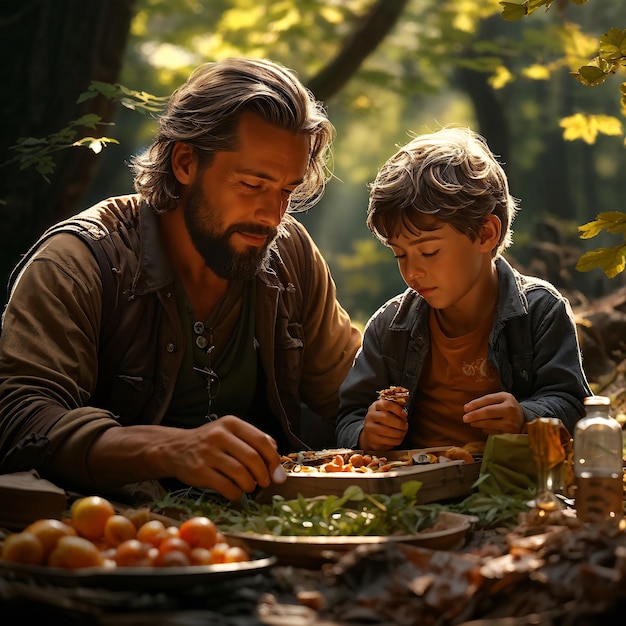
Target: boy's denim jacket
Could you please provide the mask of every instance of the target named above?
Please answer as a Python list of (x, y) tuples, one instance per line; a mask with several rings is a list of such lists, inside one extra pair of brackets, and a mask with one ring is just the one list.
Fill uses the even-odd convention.
[[(592, 394), (583, 369), (574, 317), (569, 302), (551, 284), (537, 278), (521, 275), (500, 255), (495, 261), (499, 277), (499, 299), (493, 326), (489, 338), (488, 357), (498, 370), (503, 390), (513, 394), (522, 406), (527, 422), (539, 417), (559, 418), (571, 433), (577, 421), (584, 415), (583, 398)], [(378, 397), (378, 391), (392, 385), (401, 385), (414, 392), (417, 388), (424, 360), (430, 348), (429, 305), (416, 291), (408, 289), (383, 305), (370, 319), (365, 328), (362, 346), (340, 390), (340, 406), (336, 429), (338, 446), (356, 448), (368, 408)], [(411, 413), (412, 400), (406, 409)]]

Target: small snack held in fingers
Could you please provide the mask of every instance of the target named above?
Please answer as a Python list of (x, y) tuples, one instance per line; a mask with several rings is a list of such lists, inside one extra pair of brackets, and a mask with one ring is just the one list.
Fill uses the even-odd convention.
[(409, 390), (401, 386), (391, 386), (387, 388), (379, 391), (379, 399), (390, 400), (394, 402), (405, 408), (408, 403), (409, 395)]

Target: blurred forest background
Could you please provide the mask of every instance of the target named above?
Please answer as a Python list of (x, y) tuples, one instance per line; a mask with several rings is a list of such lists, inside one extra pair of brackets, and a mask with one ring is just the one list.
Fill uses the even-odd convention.
[[(140, 107), (144, 95), (168, 96), (198, 64), (230, 56), (267, 57), (292, 67), (325, 105), (337, 129), (332, 180), (321, 203), (298, 218), (306, 224), (331, 265), (341, 301), (357, 322), (363, 323), (381, 303), (404, 288), (391, 252), (376, 242), (364, 226), (369, 186), (383, 162), (414, 134), (431, 131), (449, 123), (468, 126), (484, 135), (508, 172), (512, 194), (521, 199), (521, 210), (514, 224), (514, 244), (506, 256), (521, 269), (545, 277), (571, 296), (575, 305), (598, 298), (624, 285), (623, 273), (610, 279), (599, 269), (581, 273), (574, 268), (583, 251), (602, 246), (602, 238), (582, 241), (577, 228), (605, 211), (622, 211), (626, 194), (626, 153), (620, 121), (609, 132), (570, 141), (564, 137), (563, 119), (587, 113), (621, 119), (619, 86), (624, 75), (597, 88), (585, 87), (570, 75), (598, 53), (598, 37), (613, 27), (624, 28), (624, 0), (557, 0), (520, 20), (502, 19), (503, 6), (496, 0), (150, 0), (4, 0), (0, 5), (0, 49), (5, 60), (0, 70), (2, 121), (0, 130), (0, 272), (0, 305), (4, 305), (7, 274), (45, 227), (108, 196), (133, 192), (127, 159), (150, 143), (155, 127), (151, 112)], [(41, 166), (22, 169), (14, 162), (16, 141), (22, 137), (49, 138), (65, 128), (65, 135), (52, 137), (60, 148), (86, 136), (115, 138), (98, 155), (84, 146), (50, 152)], [(124, 102), (99, 96), (77, 103), (93, 80), (122, 85), (135, 92)], [(71, 123), (87, 114), (112, 124), (81, 128)]]

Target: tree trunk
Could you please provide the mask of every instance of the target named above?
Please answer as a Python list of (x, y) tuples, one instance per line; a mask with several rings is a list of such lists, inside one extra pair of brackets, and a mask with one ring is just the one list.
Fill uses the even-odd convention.
[[(509, 170), (510, 166), (511, 142), (511, 131), (510, 122), (507, 116), (507, 107), (503, 106), (498, 94), (488, 82), (489, 75), (485, 72), (480, 72), (461, 66), (457, 71), (458, 86), (466, 93), (472, 103), (478, 126), (477, 131), (485, 137), (493, 153), (498, 156), (498, 160), (503, 163), (503, 167), (510, 179), (512, 174)], [(478, 41), (488, 41), (493, 39), (501, 26), (501, 18), (497, 16), (482, 21), (476, 37)], [(468, 59), (475, 55), (470, 46), (465, 55)]]
[[(95, 80), (115, 83), (118, 79), (136, 0), (113, 0), (90, 2), (82, 0), (67, 0), (51, 2), (47, 0), (7, 0), (0, 5), (0, 55), (5, 60), (0, 67), (0, 83), (6, 91), (0, 105), (2, 124), (0, 128), (0, 164), (4, 164), (16, 154), (11, 148), (20, 137), (45, 137), (66, 127), (68, 123), (87, 113), (98, 114), (104, 122), (113, 120), (115, 104), (100, 96), (78, 106), (77, 97)], [(48, 182), (32, 168), (21, 171), (17, 164), (0, 166), (0, 305), (5, 303), (8, 275), (20, 256), (47, 226), (74, 212), (93, 175), (98, 157), (85, 147), (59, 151), (54, 157), (55, 168)], [(107, 135), (104, 125), (96, 131), (84, 128), (84, 135)]]

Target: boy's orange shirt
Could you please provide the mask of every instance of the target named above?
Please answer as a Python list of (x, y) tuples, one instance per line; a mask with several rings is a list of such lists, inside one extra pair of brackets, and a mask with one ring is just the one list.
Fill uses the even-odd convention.
[(470, 333), (461, 337), (449, 338), (441, 330), (434, 310), (431, 310), (429, 321), (431, 340), (430, 351), (425, 361), (409, 419), (409, 427), (406, 442), (410, 447), (426, 447), (456, 445), (463, 445), (471, 441), (485, 440), (488, 436), (480, 430), (462, 422), (464, 404), (478, 397), (502, 390), (496, 367), (487, 359), (488, 341), (493, 322), (492, 315), (485, 319), (482, 325)]

